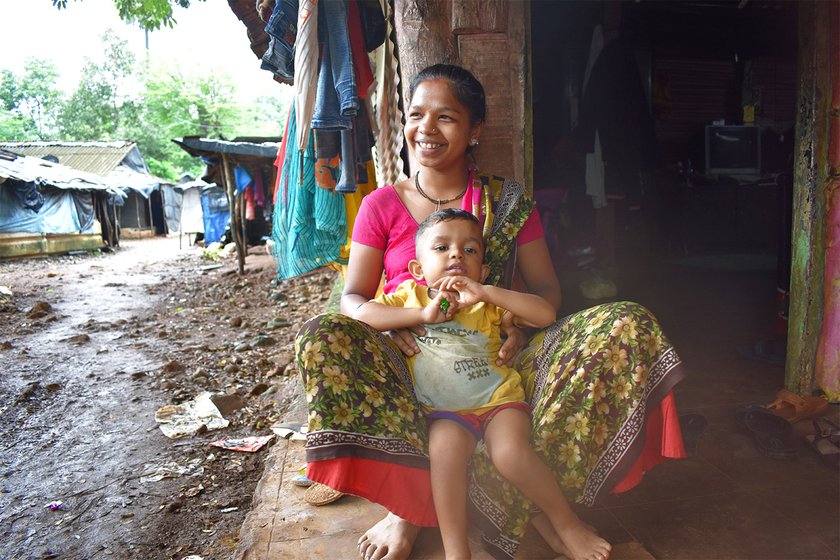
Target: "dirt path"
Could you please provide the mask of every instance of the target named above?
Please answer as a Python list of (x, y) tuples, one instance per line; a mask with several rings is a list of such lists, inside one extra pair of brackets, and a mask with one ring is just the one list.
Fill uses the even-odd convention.
[[(281, 418), (296, 386), (292, 357), (292, 337), (301, 321), (323, 309), (335, 276), (327, 270), (272, 286), (273, 268), (266, 254), (248, 256), (246, 276), (235, 275), (232, 262), (216, 269), (194, 247), (179, 248), (178, 239), (157, 239), (124, 243), (115, 254), (69, 256), (0, 263), (0, 284), (15, 292), (0, 307), (0, 558), (97, 558), (178, 559), (195, 554), (206, 560), (227, 558), (236, 545), (238, 531), (262, 471), (264, 452), (238, 453), (207, 445), (220, 438), (271, 434), (269, 426)], [(236, 410), (224, 411), (229, 427), (176, 440), (163, 436), (153, 416), (162, 405), (182, 403), (205, 391), (228, 395)], [(142, 478), (164, 464), (192, 474), (153, 481)], [(45, 506), (60, 501), (57, 510)]]

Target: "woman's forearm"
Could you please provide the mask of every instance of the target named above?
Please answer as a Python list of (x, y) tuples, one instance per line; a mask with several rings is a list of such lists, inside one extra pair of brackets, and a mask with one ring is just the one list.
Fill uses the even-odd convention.
[(371, 300), (359, 294), (351, 293), (343, 293), (340, 299), (340, 313), (352, 317), (355, 310), (362, 304)]

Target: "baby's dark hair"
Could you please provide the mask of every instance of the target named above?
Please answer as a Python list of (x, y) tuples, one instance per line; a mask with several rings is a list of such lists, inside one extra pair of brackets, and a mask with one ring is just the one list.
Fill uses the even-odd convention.
[[(442, 222), (457, 220), (462, 220), (472, 222), (478, 229), (481, 233), (481, 224), (477, 218), (471, 213), (462, 209), (452, 208), (447, 208), (434, 212), (419, 224), (418, 228), (415, 235), (415, 245), (429, 228)], [(482, 237), (482, 249), (484, 241)]]
[(484, 122), (486, 117), (486, 102), (484, 88), (474, 75), (463, 67), (447, 64), (437, 64), (427, 67), (420, 71), (411, 82), (409, 90), (409, 99), (413, 98), (416, 88), (423, 82), (429, 80), (444, 79), (450, 82), (453, 93), (460, 103), (470, 110), (470, 125)]

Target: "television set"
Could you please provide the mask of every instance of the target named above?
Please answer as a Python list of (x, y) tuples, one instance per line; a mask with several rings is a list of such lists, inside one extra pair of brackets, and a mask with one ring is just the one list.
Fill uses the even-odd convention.
[(705, 174), (717, 176), (759, 175), (761, 171), (761, 127), (749, 125), (710, 125), (705, 127)]

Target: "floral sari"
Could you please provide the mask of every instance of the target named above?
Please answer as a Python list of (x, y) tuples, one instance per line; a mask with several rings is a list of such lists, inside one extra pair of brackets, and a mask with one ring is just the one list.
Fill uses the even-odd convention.
[[(522, 375), (531, 406), (533, 444), (570, 501), (591, 505), (605, 493), (627, 490), (639, 482), (645, 470), (666, 459), (685, 456), (671, 388), (685, 375), (680, 360), (652, 313), (636, 303), (622, 302), (600, 305), (565, 317), (533, 337), (514, 365)], [(306, 448), (309, 477), (338, 490), (377, 502), (403, 519), (420, 526), (436, 526), (429, 474), (426, 421), (415, 397), (405, 357), (390, 340), (367, 325), (336, 313), (315, 317), (303, 326), (296, 341), (298, 366), (304, 380), (309, 410), (309, 431)], [(534, 508), (493, 466), (483, 444), (478, 444), (470, 466), (469, 504), (472, 521), (482, 530), (486, 547), (497, 558), (513, 558)], [(493, 195), (495, 216), (485, 259), (492, 269), (488, 282), (500, 283), (518, 232), (534, 207), (533, 201), (518, 183), (493, 177), (482, 178)]]

